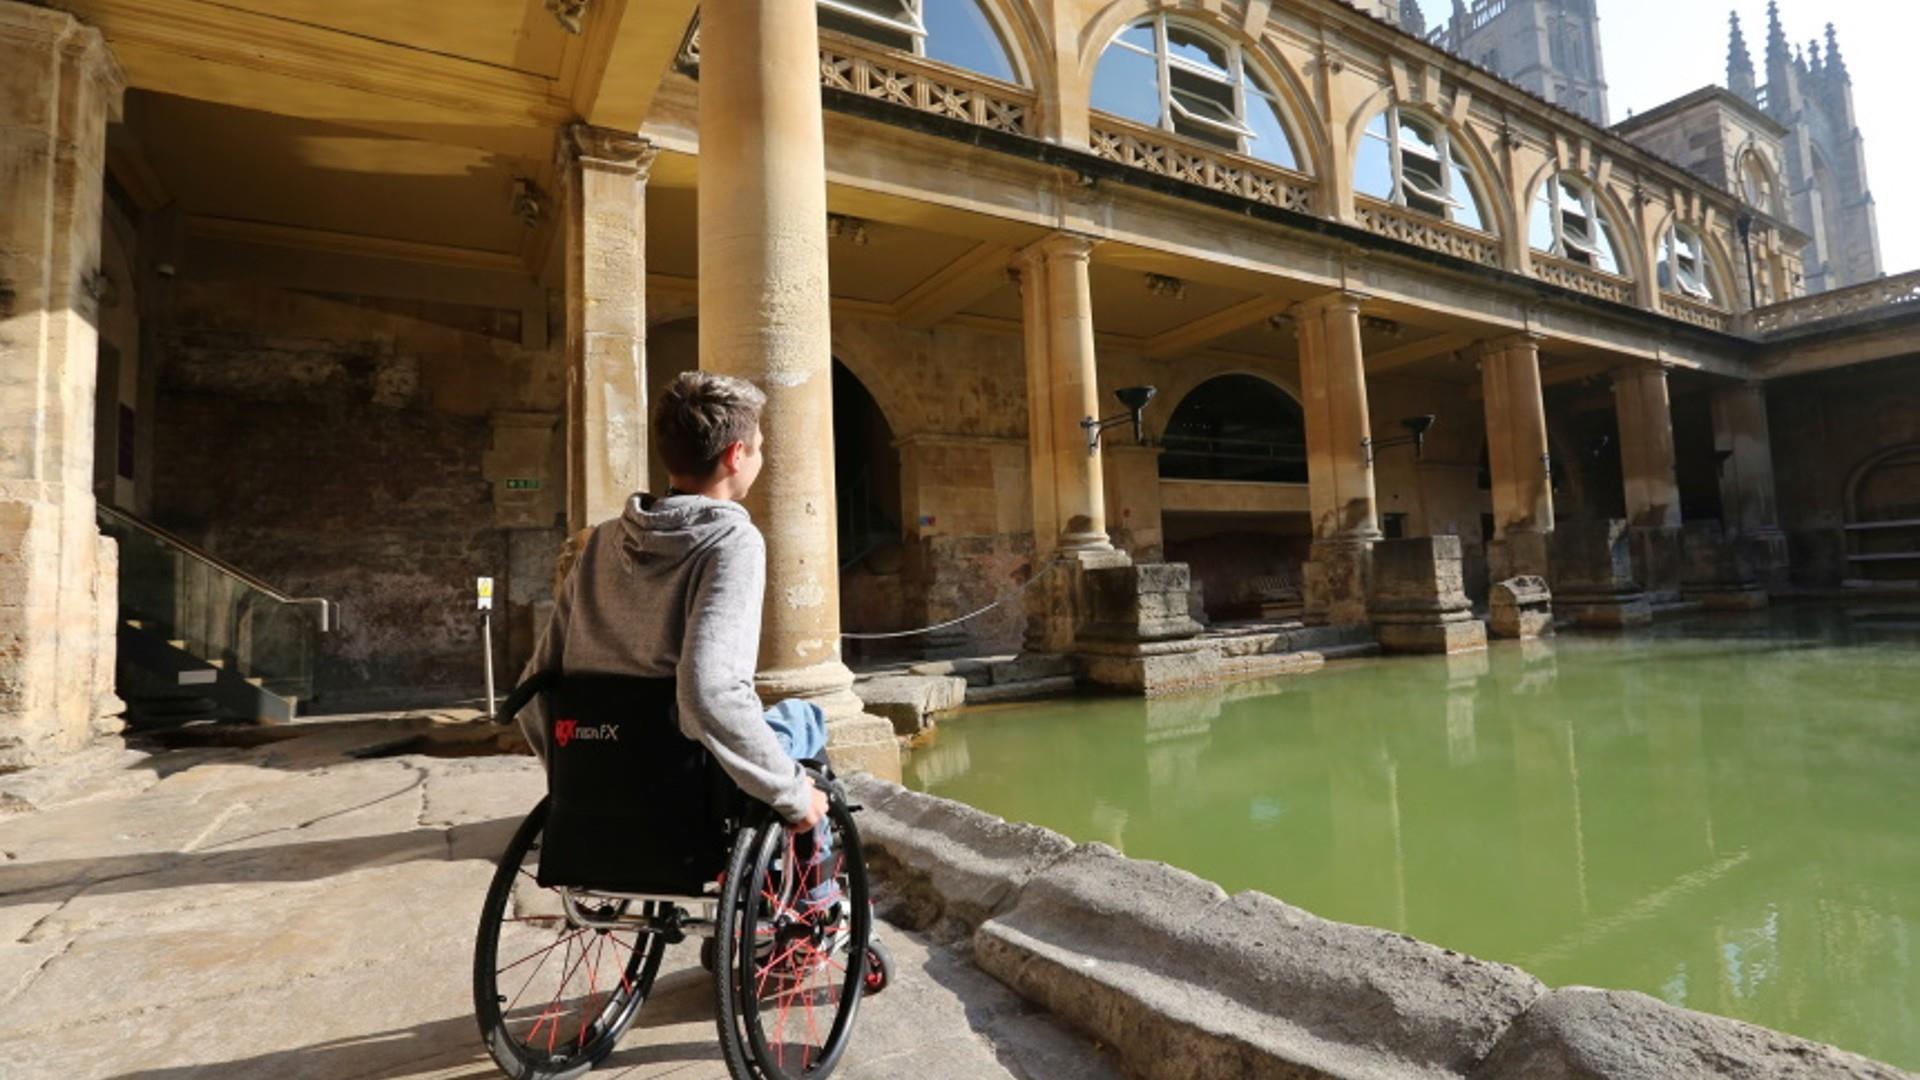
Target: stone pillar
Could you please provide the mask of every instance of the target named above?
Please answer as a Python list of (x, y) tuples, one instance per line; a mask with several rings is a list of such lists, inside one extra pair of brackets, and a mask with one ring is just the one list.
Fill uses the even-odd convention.
[(1681, 514), (1666, 370), (1658, 366), (1637, 366), (1616, 370), (1613, 381), (1625, 498), (1636, 576), (1653, 604), (1677, 600), (1680, 588), (1679, 530)]
[(1711, 409), (1716, 449), (1724, 455), (1720, 476), (1725, 531), (1743, 551), (1766, 586), (1777, 589), (1787, 585), (1789, 566), (1787, 541), (1779, 523), (1765, 392), (1760, 384), (1751, 382), (1726, 385), (1712, 392)]
[(629, 495), (647, 484), (647, 401), (645, 371), (645, 187), (655, 148), (637, 135), (578, 123), (563, 129), (557, 142), (558, 172), (563, 185), (564, 245), (567, 315), (567, 520), (569, 534), (619, 515)]
[(1089, 453), (1081, 420), (1098, 414), (1099, 404), (1088, 262), (1093, 242), (1084, 237), (1060, 232), (1024, 249), (1016, 261), (1021, 283), (1029, 410), (1029, 459), (1034, 508), (1035, 572), (1047, 572), (1050, 578), (1028, 592), (1027, 650), (1045, 653), (1069, 653), (1089, 606), (1083, 573), (1094, 568), (1127, 566), (1130, 559), (1114, 549), (1106, 532), (1103, 462), (1100, 450)]
[(1474, 617), (1463, 586), (1461, 545), (1457, 534), (1381, 541), (1373, 549), (1373, 587), (1370, 604), (1375, 634), (1383, 650), (1393, 652), (1452, 654), (1486, 649), (1486, 626)]
[(1370, 449), (1371, 433), (1360, 328), (1360, 307), (1365, 297), (1343, 290), (1303, 304), (1294, 309), (1298, 337), (1308, 455), (1313, 541), (1311, 555), (1303, 575), (1307, 622), (1343, 626), (1367, 624), (1368, 569), (1371, 546), (1381, 538)]
[(1522, 334), (1483, 344), (1477, 354), (1482, 377), (1495, 532), (1488, 554), (1492, 580), (1499, 581), (1521, 576), (1544, 576), (1548, 573), (1547, 557), (1548, 539), (1555, 525), (1546, 419), (1540, 379), (1538, 337)]
[(119, 730), (112, 680), (117, 604), (116, 552), (98, 531), (92, 485), (101, 224), (106, 126), (118, 111), (124, 80), (98, 31), (59, 11), (0, 0), (0, 246), (0, 773), (78, 749), (96, 734)]
[(758, 688), (767, 701), (799, 696), (817, 702), (828, 714), (830, 746), (839, 765), (898, 779), (901, 765), (890, 722), (864, 713), (840, 653), (823, 123), (818, 82), (817, 25), (813, 0), (708, 0), (702, 6), (698, 236), (699, 252), (700, 368), (750, 379), (766, 391), (764, 469), (748, 504), (768, 544), (767, 588)]

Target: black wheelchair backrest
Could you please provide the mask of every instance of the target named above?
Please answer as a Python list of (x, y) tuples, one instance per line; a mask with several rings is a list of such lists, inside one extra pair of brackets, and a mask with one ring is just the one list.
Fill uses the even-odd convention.
[(729, 837), (728, 818), (734, 813), (735, 791), (701, 744), (682, 735), (676, 721), (674, 680), (605, 675), (571, 674), (547, 678), (539, 690), (547, 723), (549, 807), (537, 872), (540, 885), (654, 894), (695, 895), (724, 869)]

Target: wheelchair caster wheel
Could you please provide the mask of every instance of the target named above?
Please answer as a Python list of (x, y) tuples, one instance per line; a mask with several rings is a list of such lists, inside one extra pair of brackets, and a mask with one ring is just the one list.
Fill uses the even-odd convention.
[(890, 980), (893, 964), (890, 952), (878, 939), (869, 941), (867, 952), (867, 959), (864, 980), (864, 989), (867, 994), (876, 994), (885, 989)]
[(717, 950), (717, 941), (710, 937), (702, 940), (699, 949), (699, 960), (701, 965), (707, 972), (711, 973), (715, 971)]

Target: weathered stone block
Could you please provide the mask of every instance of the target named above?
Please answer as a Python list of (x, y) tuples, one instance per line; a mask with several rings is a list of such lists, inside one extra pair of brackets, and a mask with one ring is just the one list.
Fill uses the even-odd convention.
[(1496, 638), (1526, 640), (1549, 636), (1553, 633), (1552, 595), (1544, 578), (1537, 576), (1520, 576), (1496, 582), (1490, 589), (1490, 632)]
[(1483, 1065), (1472, 1073), (1474, 1080), (1642, 1080), (1785, 1077), (1861, 1080), (1898, 1080), (1908, 1074), (1890, 1066), (1820, 1044), (1737, 1021), (1670, 1006), (1644, 994), (1576, 987), (1552, 991), (1533, 1004), (1503, 1035)]
[(852, 689), (868, 712), (889, 720), (897, 734), (910, 735), (919, 733), (932, 725), (932, 717), (937, 713), (958, 708), (964, 703), (967, 685), (964, 679), (951, 676), (892, 676), (856, 681)]
[(1486, 624), (1470, 618), (1461, 620), (1411, 623), (1377, 622), (1374, 628), (1376, 637), (1382, 649), (1388, 652), (1442, 654), (1450, 654), (1483, 650), (1487, 647)]
[(1256, 892), (1228, 898), (1217, 886), (1169, 866), (1126, 859), (1102, 845), (1087, 843), (1031, 877), (1011, 908), (982, 924), (973, 938), (977, 963), (1019, 992), (1114, 1047), (1130, 1068), (1150, 1078), (1227, 1077), (1462, 1075), (1485, 1056), (1504, 1029), (1544, 992), (1539, 982), (1517, 970), (1451, 953), (1390, 932), (1329, 922)]
[(1486, 547), (1490, 576), (1495, 581), (1522, 576), (1547, 576), (1551, 565), (1551, 533), (1517, 531), (1491, 541)]
[(1630, 528), (1624, 520), (1564, 521), (1555, 530), (1552, 541), (1552, 590), (1558, 614), (1576, 625), (1617, 629), (1651, 623), (1651, 605), (1636, 576)]
[(1312, 546), (1310, 560), (1302, 566), (1303, 617), (1310, 625), (1364, 626), (1368, 623), (1367, 610), (1371, 569), (1371, 542), (1347, 540), (1315, 540)]
[(1460, 540), (1454, 535), (1382, 541), (1372, 551), (1372, 596), (1369, 607), (1375, 635), (1383, 649), (1395, 652), (1454, 653), (1486, 648), (1485, 626), (1473, 618), (1464, 586)]
[(1636, 526), (1631, 529), (1630, 542), (1635, 577), (1652, 603), (1664, 603), (1679, 599), (1682, 584), (1681, 529), (1671, 526)]
[(1755, 547), (1725, 537), (1719, 522), (1696, 522), (1683, 526), (1680, 539), (1683, 567), (1682, 587), (1685, 597), (1698, 600), (1712, 610), (1753, 610), (1768, 607), (1769, 597), (1752, 560)]
[(1054, 654), (1025, 653), (1018, 656), (991, 662), (988, 666), (990, 677), (989, 682), (994, 685), (1004, 685), (1073, 675), (1072, 663), (1066, 656)]
[(1084, 573), (1087, 618), (1075, 634), (1078, 639), (1146, 641), (1192, 637), (1202, 629), (1188, 614), (1188, 568), (1183, 564), (1162, 563), (1090, 569)]
[(1224, 678), (1221, 653), (1216, 649), (1189, 641), (1157, 644), (1176, 647), (1156, 649), (1134, 646), (1097, 646), (1082, 651), (1076, 658), (1088, 682), (1106, 688), (1150, 697), (1199, 689), (1219, 684)]
[(897, 893), (905, 920), (914, 929), (946, 925), (966, 933), (1009, 905), (1029, 878), (1071, 850), (1074, 844), (1062, 835), (1033, 825), (1015, 824), (952, 801), (909, 791), (896, 784), (860, 775), (846, 781), (851, 792), (868, 810), (860, 818), (863, 846), (872, 867)]

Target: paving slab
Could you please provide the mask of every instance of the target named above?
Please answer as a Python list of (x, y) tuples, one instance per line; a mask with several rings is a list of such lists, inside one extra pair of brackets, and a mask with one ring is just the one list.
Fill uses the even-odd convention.
[[(351, 758), (414, 728), (334, 725), (255, 746), (94, 755), (110, 778), (52, 777), (13, 786), (30, 805), (0, 816), (0, 1078), (479, 1078), (499, 1075), (480, 1044), (470, 1000), (472, 936), (494, 857), (544, 786), (537, 764), (523, 756)], [(863, 1004), (853, 1044), (837, 1075), (858, 1080), (1097, 1080), (1121, 1076), (1111, 1058), (974, 966), (965, 948), (882, 924), (898, 970), (889, 990)], [(713, 1022), (713, 985), (690, 941), (670, 949), (654, 994), (633, 1030), (594, 1077), (724, 1078)]]

